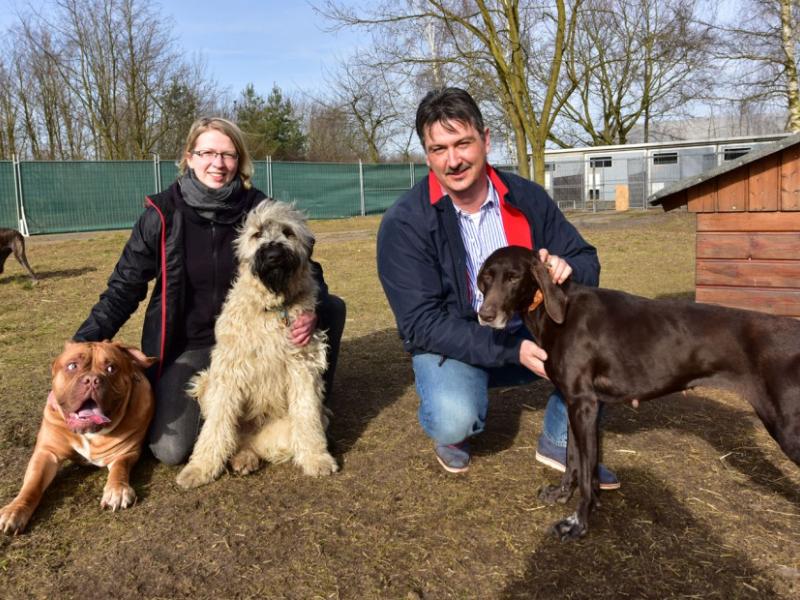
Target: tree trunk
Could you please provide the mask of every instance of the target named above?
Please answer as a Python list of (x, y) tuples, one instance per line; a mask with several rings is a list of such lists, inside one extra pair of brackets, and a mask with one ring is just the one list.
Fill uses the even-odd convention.
[(795, 24), (792, 18), (792, 11), (794, 0), (781, 0), (781, 36), (782, 46), (785, 58), (784, 65), (786, 74), (789, 118), (788, 128), (793, 132), (800, 132), (800, 91), (798, 87), (798, 77), (796, 57), (795, 34)]

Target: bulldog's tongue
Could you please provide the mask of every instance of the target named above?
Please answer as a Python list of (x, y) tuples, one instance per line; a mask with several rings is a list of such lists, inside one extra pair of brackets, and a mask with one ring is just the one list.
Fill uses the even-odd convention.
[(111, 420), (104, 415), (100, 414), (92, 414), (87, 417), (82, 416), (78, 418), (82, 421), (88, 421), (94, 424), (99, 425), (103, 425), (111, 422)]
[(112, 422), (109, 418), (105, 416), (95, 402), (90, 400), (84, 403), (77, 413), (73, 413), (70, 418), (70, 421), (74, 421), (82, 423), (91, 423), (97, 425), (102, 425)]

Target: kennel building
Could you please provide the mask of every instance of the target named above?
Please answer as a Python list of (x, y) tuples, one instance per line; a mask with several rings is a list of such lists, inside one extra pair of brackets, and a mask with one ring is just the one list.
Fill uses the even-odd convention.
[(649, 196), (677, 181), (697, 175), (717, 166), (729, 163), (760, 147), (784, 138), (789, 134), (780, 134), (725, 138), (696, 141), (676, 141), (549, 150), (545, 151), (545, 188), (562, 210), (609, 210), (629, 208), (648, 208), (647, 200)]
[(649, 204), (669, 211), (684, 207), (696, 215), (696, 242), (695, 295), (698, 302), (717, 304), (800, 318), (800, 134), (794, 134), (721, 164), (713, 168), (665, 187), (651, 196)]

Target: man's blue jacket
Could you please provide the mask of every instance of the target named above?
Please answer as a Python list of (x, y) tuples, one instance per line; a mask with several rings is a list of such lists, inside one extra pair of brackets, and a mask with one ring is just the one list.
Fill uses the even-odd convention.
[[(475, 312), (471, 305), (467, 278), (466, 251), (461, 237), (454, 205), (432, 173), (396, 201), (383, 217), (377, 238), (377, 263), (379, 277), (396, 319), (397, 327), (406, 350), (412, 353), (434, 353), (476, 366), (491, 367), (519, 363), (519, 348), (524, 338), (506, 331), (480, 326)], [(585, 241), (541, 186), (513, 174), (499, 172), (487, 166), (487, 173), (500, 196), (501, 212), (509, 245), (521, 245), (536, 249), (545, 248), (551, 253), (567, 260), (573, 270), (572, 279), (585, 285), (598, 285), (600, 267), (595, 248)]]

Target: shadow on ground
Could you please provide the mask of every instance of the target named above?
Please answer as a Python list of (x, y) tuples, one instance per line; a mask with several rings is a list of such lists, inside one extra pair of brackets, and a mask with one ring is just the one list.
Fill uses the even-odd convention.
[[(774, 591), (766, 579), (760, 588), (748, 583), (759, 579), (759, 571), (743, 553), (724, 545), (715, 532), (697, 521), (666, 488), (664, 482), (642, 470), (632, 470), (627, 473), (637, 483), (629, 495), (611, 494), (601, 496), (602, 507), (595, 513), (588, 536), (576, 542), (564, 542), (545, 536), (528, 559), (524, 575), (510, 584), (500, 597), (504, 599), (555, 598), (748, 598), (759, 599), (773, 596)], [(559, 506), (558, 512), (569, 510)]]
[[(733, 407), (704, 395), (689, 392), (685, 395), (675, 394), (643, 403), (637, 411), (621, 405), (608, 408), (603, 430), (627, 436), (638, 432), (667, 430), (677, 433), (688, 434), (703, 440), (714, 448), (721, 464), (737, 471), (753, 484), (771, 493), (778, 494), (800, 509), (800, 492), (775, 464), (773, 459), (760, 449), (757, 434), (765, 433), (763, 425), (753, 411), (742, 400), (742, 408)], [(769, 438), (776, 451), (780, 452), (777, 442)]]
[(363, 434), (368, 425), (401, 396), (414, 381), (408, 354), (404, 352), (396, 331), (392, 328), (374, 332), (361, 337), (343, 340), (333, 393), (328, 403), (334, 414), (328, 432), (328, 437), (333, 443), (333, 452), (340, 456), (347, 453)]
[[(53, 279), (65, 279), (77, 277), (96, 271), (96, 267), (84, 267), (82, 268), (57, 270), (51, 271), (37, 271), (36, 276), (39, 281)], [(0, 276), (0, 285), (12, 283), (33, 283), (28, 275), (24, 273), (20, 273), (4, 277)]]

